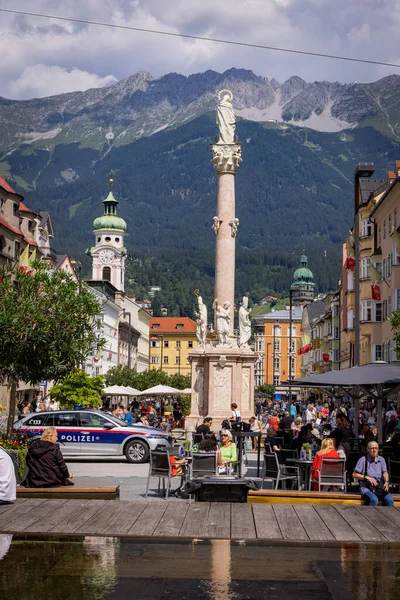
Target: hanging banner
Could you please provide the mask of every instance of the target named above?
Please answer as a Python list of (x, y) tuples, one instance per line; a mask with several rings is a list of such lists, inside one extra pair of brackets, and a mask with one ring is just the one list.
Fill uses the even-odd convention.
[(380, 287), (380, 286), (376, 284), (372, 284), (374, 285), (371, 285), (371, 294), (372, 300), (379, 301), (381, 300)]

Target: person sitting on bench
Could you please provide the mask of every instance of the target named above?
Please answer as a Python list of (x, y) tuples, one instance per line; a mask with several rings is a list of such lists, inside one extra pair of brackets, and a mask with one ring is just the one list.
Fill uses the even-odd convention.
[(394, 507), (394, 501), (393, 497), (389, 492), (389, 476), (385, 459), (378, 455), (379, 451), (379, 447), (378, 443), (374, 441), (370, 441), (367, 446), (367, 455), (362, 457), (358, 461), (353, 474), (353, 478), (359, 480), (361, 496), (366, 500), (366, 504), (372, 506), (377, 506), (381, 499), (384, 505)]
[(0, 447), (0, 505), (16, 501), (16, 481), (14, 464), (11, 457), (4, 449)]
[(35, 440), (30, 444), (26, 458), (26, 464), (28, 468), (28, 473), (21, 485), (26, 487), (41, 488), (57, 487), (61, 486), (74, 485), (70, 480), (72, 476), (65, 463), (60, 449), (57, 443), (57, 431), (54, 427), (50, 427), (45, 430), (40, 439)]

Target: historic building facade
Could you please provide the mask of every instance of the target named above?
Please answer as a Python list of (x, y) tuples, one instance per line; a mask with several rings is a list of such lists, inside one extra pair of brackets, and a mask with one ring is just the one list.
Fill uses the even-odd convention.
[(150, 322), (150, 368), (163, 371), (168, 374), (175, 374), (190, 375), (191, 371), (191, 365), (189, 361), (189, 354), (197, 347), (196, 322), (188, 317), (153, 317)]

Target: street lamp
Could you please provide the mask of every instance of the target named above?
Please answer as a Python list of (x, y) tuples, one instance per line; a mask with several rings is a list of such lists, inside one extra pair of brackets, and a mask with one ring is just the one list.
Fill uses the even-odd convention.
[(275, 385), (275, 368), (276, 350), (276, 330), (278, 326), (279, 328), (279, 324), (280, 323), (276, 322), (273, 327), (273, 356), (272, 375), (272, 385)]
[(292, 382), (291, 384), (292, 378), (292, 324), (293, 318), (292, 320), (293, 297), (293, 288), (291, 285), (289, 292), (289, 353), (288, 351), (289, 359), (289, 409), (292, 403)]
[(124, 320), (128, 315), (129, 332), (128, 330), (128, 367), (130, 370), (131, 366), (131, 313), (124, 310), (123, 312), (123, 316)]
[(355, 266), (355, 305), (354, 322), (355, 336), (354, 359), (354, 366), (360, 366), (360, 252), (359, 243), (360, 239), (359, 220), (360, 190), (360, 178), (366, 178), (371, 177), (375, 170), (374, 163), (361, 163), (356, 166), (354, 177), (354, 234), (355, 246), (354, 250)]

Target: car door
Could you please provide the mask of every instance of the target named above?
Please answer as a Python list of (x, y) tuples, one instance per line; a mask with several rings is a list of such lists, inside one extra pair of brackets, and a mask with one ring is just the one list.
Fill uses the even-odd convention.
[(59, 411), (51, 415), (45, 425), (53, 425), (57, 430), (61, 450), (64, 455), (79, 455), (81, 451), (80, 431), (81, 429), (79, 419), (79, 413), (74, 411), (68, 412)]
[(105, 455), (118, 454), (120, 451), (119, 445), (121, 442), (121, 436), (118, 432), (118, 426), (106, 417), (99, 413), (80, 411), (81, 433), (81, 454)]
[(48, 413), (40, 414), (42, 413), (35, 413), (34, 415), (25, 421), (21, 427), (20, 432), (26, 434), (30, 438), (40, 437), (47, 426), (49, 426), (48, 419)]

